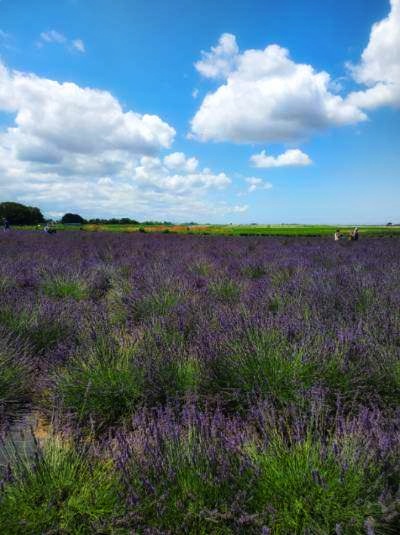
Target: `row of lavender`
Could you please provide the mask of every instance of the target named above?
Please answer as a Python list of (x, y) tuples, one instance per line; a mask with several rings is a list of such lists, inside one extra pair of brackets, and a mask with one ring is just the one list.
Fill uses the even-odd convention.
[(400, 240), (368, 238), (357, 243), (334, 243), (325, 239), (248, 238), (67, 233), (53, 236), (19, 232), (0, 236), (0, 405), (3, 435), (26, 410), (38, 409), (53, 422), (54, 434), (32, 459), (22, 459), (16, 451), (3, 471), (0, 523), (11, 533), (131, 533), (133, 528), (138, 533), (394, 533), (400, 529), (400, 414)]

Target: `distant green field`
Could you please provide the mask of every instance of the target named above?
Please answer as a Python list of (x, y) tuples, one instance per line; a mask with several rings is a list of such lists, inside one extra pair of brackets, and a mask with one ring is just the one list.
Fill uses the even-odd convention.
[[(70, 230), (121, 232), (175, 233), (192, 234), (246, 236), (332, 236), (338, 227), (343, 234), (349, 233), (354, 227), (348, 227), (321, 225), (205, 225), (195, 225), (191, 226), (179, 225), (107, 225), (103, 224), (67, 225), (58, 224), (54, 226), (59, 231)], [(361, 235), (376, 236), (400, 236), (400, 226), (359, 226)], [(18, 227), (19, 229), (32, 230), (37, 229), (37, 227), (26, 227)]]

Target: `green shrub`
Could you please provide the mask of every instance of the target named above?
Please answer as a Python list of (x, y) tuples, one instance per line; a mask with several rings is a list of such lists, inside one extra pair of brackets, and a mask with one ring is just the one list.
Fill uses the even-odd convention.
[(0, 326), (3, 326), (6, 330), (22, 340), (26, 341), (35, 354), (40, 354), (50, 349), (66, 338), (70, 331), (68, 325), (64, 323), (62, 318), (58, 317), (51, 317), (43, 316), (38, 308), (28, 312), (27, 310), (18, 310), (16, 311), (11, 308), (4, 307), (0, 312)]
[(196, 357), (189, 354), (184, 333), (170, 325), (155, 322), (146, 331), (138, 346), (138, 353), (146, 369), (145, 376), (146, 403), (150, 405), (157, 403), (164, 403), (168, 400), (180, 400), (198, 392), (203, 378), (203, 365)]
[(161, 288), (158, 293), (154, 293), (145, 297), (135, 302), (133, 309), (135, 319), (139, 321), (147, 319), (156, 316), (165, 316), (179, 302), (180, 298), (178, 293), (171, 289), (165, 288)]
[(264, 266), (258, 264), (256, 265), (250, 265), (243, 269), (243, 274), (249, 278), (253, 280), (256, 280), (264, 276), (267, 272), (267, 271)]
[(197, 261), (196, 263), (191, 266), (191, 271), (195, 274), (201, 276), (208, 277), (206, 276), (212, 275), (211, 274), (213, 270), (213, 266), (209, 263), (205, 261)]
[(135, 360), (135, 347), (122, 347), (114, 344), (112, 340), (100, 337), (86, 353), (83, 351), (69, 362), (68, 366), (58, 373), (55, 389), (55, 394), (60, 396), (64, 409), (70, 412), (79, 420), (85, 423), (92, 419), (100, 430), (103, 425), (115, 424), (131, 413), (142, 398), (143, 392), (143, 374)]
[(220, 391), (228, 399), (229, 397), (240, 404), (255, 397), (265, 399), (270, 399), (279, 404), (285, 404), (296, 401), (301, 402), (304, 390), (310, 387), (313, 383), (315, 373), (314, 364), (304, 361), (302, 352), (292, 347), (284, 336), (276, 331), (262, 331), (249, 329), (244, 335), (242, 339), (231, 342), (224, 354), (217, 358), (213, 365), (211, 386), (216, 392)]
[(16, 410), (18, 406), (28, 401), (31, 391), (31, 370), (26, 357), (26, 350), (21, 342), (15, 343), (7, 336), (0, 332), (0, 410), (6, 414), (12, 414)]
[(353, 359), (347, 355), (349, 348), (337, 348), (335, 352), (325, 358), (318, 368), (318, 374), (319, 382), (329, 388), (333, 398), (340, 394), (343, 400), (353, 403), (357, 400), (363, 402), (367, 398), (383, 404), (383, 406), (397, 406), (400, 402), (400, 362), (396, 353), (392, 354), (377, 344), (371, 354), (366, 353), (363, 360)]
[(87, 298), (88, 294), (88, 289), (86, 284), (78, 278), (70, 278), (57, 277), (45, 280), (42, 286), (43, 292), (46, 296), (56, 299), (72, 298), (78, 301)]
[(225, 304), (235, 304), (240, 301), (241, 293), (241, 289), (234, 281), (228, 280), (221, 280), (223, 281), (212, 282), (209, 286), (210, 291), (214, 298), (221, 302)]
[(248, 446), (247, 451), (254, 463), (259, 475), (254, 484), (252, 509), (256, 512), (271, 511), (267, 521), (273, 533), (289, 535), (301, 535), (305, 533), (326, 534), (334, 533), (340, 527), (340, 533), (349, 535), (365, 533), (364, 528), (366, 519), (372, 514), (378, 515), (380, 511), (378, 504), (380, 468), (371, 460), (367, 460), (368, 453), (362, 451), (361, 445), (349, 437), (338, 448), (337, 454), (332, 440), (326, 445), (308, 436), (302, 441), (291, 443), (285, 441), (282, 434), (275, 431), (271, 436), (267, 447), (259, 449), (253, 444)]
[(286, 284), (292, 277), (294, 273), (294, 269), (290, 267), (283, 267), (277, 269), (269, 274), (272, 286), (277, 287), (281, 287), (281, 286)]
[[(240, 472), (240, 464), (232, 453), (228, 454), (221, 447), (215, 437), (204, 437), (193, 427), (187, 434), (174, 438), (164, 438), (162, 445), (162, 465), (155, 468), (151, 466), (143, 467), (140, 462), (131, 464), (130, 469), (131, 478), (130, 483), (138, 495), (135, 515), (150, 532), (159, 533), (184, 533), (200, 535), (227, 535), (240, 532), (232, 529), (234, 518), (231, 511), (232, 504), (240, 495), (245, 495), (248, 490), (250, 479), (247, 473)], [(214, 447), (215, 456), (209, 455)], [(149, 493), (149, 483), (153, 489)]]
[(123, 271), (127, 272), (127, 268), (121, 271), (120, 276), (114, 277), (111, 281), (111, 286), (105, 297), (106, 304), (106, 308), (110, 322), (114, 325), (123, 324), (128, 317), (128, 308), (124, 300), (124, 297), (129, 294), (132, 290), (131, 284), (124, 277)]
[(53, 438), (47, 441), (43, 450), (32, 460), (20, 457), (16, 457), (11, 464), (12, 480), (4, 485), (0, 502), (0, 522), (2, 533), (9, 535), (29, 535), (57, 533), (68, 534), (117, 533), (113, 529), (113, 520), (118, 514), (120, 510), (118, 491), (119, 487), (111, 463), (104, 461), (92, 461), (85, 451), (79, 452), (70, 445)]
[(202, 369), (198, 360), (190, 357), (178, 357), (171, 359), (160, 358), (151, 365), (157, 366), (156, 380), (157, 384), (156, 387), (159, 393), (159, 401), (165, 402), (168, 399), (179, 399), (191, 394), (195, 394), (198, 390), (200, 386), (202, 375)]

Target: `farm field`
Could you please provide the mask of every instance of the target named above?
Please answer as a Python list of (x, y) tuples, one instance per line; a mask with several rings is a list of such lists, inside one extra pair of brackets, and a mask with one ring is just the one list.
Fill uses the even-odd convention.
[(0, 233), (0, 502), (0, 532), (7, 534), (200, 534), (325, 535), (389, 534), (400, 533), (400, 239), (370, 236), (362, 228), (360, 241), (334, 243), (332, 237), (306, 237), (312, 227), (304, 227), (303, 237), (195, 235), (130, 232), (60, 232), (52, 236), (32, 230)]
[[(53, 227), (59, 230), (79, 230), (95, 232), (125, 232), (130, 233), (135, 232), (160, 233), (199, 234), (205, 235), (250, 236), (291, 236), (296, 237), (307, 236), (311, 237), (326, 236), (332, 236), (338, 227), (330, 225), (189, 225), (161, 224), (144, 224), (132, 225), (126, 224), (122, 225), (116, 224), (97, 224), (69, 225), (57, 224)], [(400, 236), (400, 225), (386, 226), (365, 226), (359, 226), (361, 235), (368, 236), (384, 237), (387, 236)], [(354, 229), (354, 226), (339, 226), (341, 232), (345, 235)], [(22, 230), (37, 230), (33, 227), (21, 227)]]

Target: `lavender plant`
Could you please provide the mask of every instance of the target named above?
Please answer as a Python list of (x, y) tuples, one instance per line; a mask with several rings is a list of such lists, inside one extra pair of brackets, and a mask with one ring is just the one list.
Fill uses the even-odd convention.
[(1, 466), (0, 521), (8, 533), (67, 533), (298, 534), (391, 534), (400, 532), (399, 404), (400, 400), (400, 240), (367, 238), (341, 246), (326, 238), (241, 237), (64, 232), (53, 236), (28, 231), (0, 234), (0, 431), (6, 432), (23, 410), (52, 416), (54, 431), (65, 438), (51, 455), (46, 449), (28, 466), (22, 458)]

